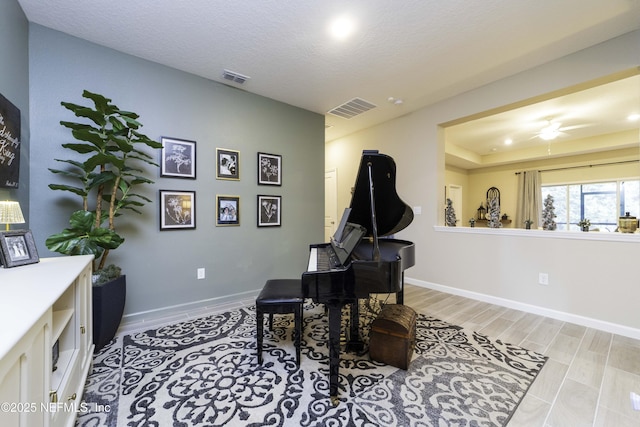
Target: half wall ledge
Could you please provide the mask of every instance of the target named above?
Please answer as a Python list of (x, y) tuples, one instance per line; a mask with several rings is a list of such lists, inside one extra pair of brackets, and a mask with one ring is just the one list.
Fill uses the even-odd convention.
[(575, 240), (602, 241), (632, 243), (640, 243), (640, 233), (597, 232), (565, 231), (530, 230), (524, 229), (500, 228), (463, 227), (433, 226), (435, 232), (474, 234), (482, 234), (538, 238), (545, 238)]

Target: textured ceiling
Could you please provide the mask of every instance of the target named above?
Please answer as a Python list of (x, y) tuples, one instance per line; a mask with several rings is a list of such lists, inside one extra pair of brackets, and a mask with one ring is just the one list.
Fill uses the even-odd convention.
[[(139, 57), (223, 83), (222, 72), (226, 69), (251, 77), (243, 86), (244, 90), (322, 114), (353, 98), (362, 98), (378, 107), (351, 119), (326, 115), (328, 141), (405, 114), (438, 101), (640, 28), (640, 0), (401, 0), (302, 1), (296, 0), (237, 0), (233, 1), (195, 0), (18, 0), (29, 21)], [(347, 14), (355, 21), (355, 32), (348, 40), (338, 41), (330, 37), (327, 26), (334, 17)], [(404, 101), (399, 106), (387, 100), (390, 96)]]

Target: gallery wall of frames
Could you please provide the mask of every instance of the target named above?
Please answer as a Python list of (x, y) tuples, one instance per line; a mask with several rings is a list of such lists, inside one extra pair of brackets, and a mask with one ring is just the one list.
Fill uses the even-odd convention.
[[(196, 191), (189, 189), (161, 189), (158, 196), (159, 212), (160, 231), (196, 229)], [(196, 141), (167, 137), (161, 137), (162, 146), (160, 164), (160, 173), (161, 177), (196, 181), (197, 177), (196, 170), (197, 149)], [(0, 265), (7, 268), (40, 262), (31, 230), (8, 230), (0, 232)], [(260, 194), (256, 186), (256, 192), (254, 209), (257, 215), (257, 227), (281, 227), (282, 196), (278, 194)], [(257, 176), (257, 186), (270, 186), (276, 188), (282, 186), (282, 155), (258, 152), (256, 160)], [(215, 194), (215, 226), (241, 226), (241, 199), (239, 195)], [(241, 181), (240, 163), (240, 151), (226, 148), (216, 148), (216, 180)]]
[[(256, 195), (253, 208), (257, 215), (257, 228), (281, 226), (282, 196), (278, 194), (260, 194), (268, 191), (258, 191), (258, 186), (278, 188), (282, 185), (282, 155), (257, 152), (256, 164), (257, 172)], [(159, 190), (159, 222), (161, 231), (196, 229), (196, 192), (188, 188), (184, 189), (167, 189)], [(196, 141), (167, 137), (161, 137), (162, 147), (160, 165), (162, 177), (189, 180), (197, 180), (196, 166), (197, 150)], [(226, 194), (215, 194), (215, 226), (241, 226), (241, 214), (247, 205), (238, 195)], [(215, 160), (216, 180), (241, 181), (240, 151), (227, 148), (216, 148)]]

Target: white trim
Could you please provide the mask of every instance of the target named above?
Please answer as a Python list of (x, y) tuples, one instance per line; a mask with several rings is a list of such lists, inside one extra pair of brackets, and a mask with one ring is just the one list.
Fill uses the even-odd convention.
[(127, 314), (123, 316), (121, 326), (127, 326), (133, 323), (153, 321), (160, 319), (180, 315), (192, 311), (226, 304), (241, 303), (248, 300), (254, 301), (260, 290), (254, 290), (245, 292), (191, 302), (164, 307), (150, 310)]
[(518, 228), (498, 228), (476, 227), (456, 227), (434, 226), (434, 231), (441, 232), (471, 234), (488, 234), (495, 235), (540, 238), (548, 238), (570, 240), (609, 241), (629, 243), (640, 243), (640, 232), (632, 233), (623, 233), (567, 231), (562, 231), (530, 230)]
[(640, 330), (626, 326), (568, 313), (528, 304), (493, 296), (437, 284), (433, 283), (405, 277), (405, 282), (414, 285), (476, 300), (539, 315), (596, 329), (624, 336), (635, 339), (640, 339)]
[[(626, 326), (533, 305), (498, 297), (424, 281), (416, 279), (405, 277), (405, 282), (412, 285), (460, 296), (501, 306), (576, 324), (640, 340), (640, 330)], [(229, 304), (238, 304), (244, 306), (254, 301), (260, 290), (254, 290), (221, 297), (207, 299), (129, 314), (124, 316), (120, 327), (126, 327), (132, 324), (142, 322), (146, 323), (165, 318), (172, 317), (214, 306)], [(450, 230), (455, 227), (441, 227)]]

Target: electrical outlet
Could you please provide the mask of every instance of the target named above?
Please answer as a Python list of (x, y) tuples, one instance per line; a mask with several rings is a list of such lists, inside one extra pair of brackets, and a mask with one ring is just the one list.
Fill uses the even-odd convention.
[(544, 285), (548, 285), (549, 283), (549, 278), (547, 273), (539, 273), (539, 284)]
[(197, 279), (205, 279), (205, 268), (198, 268), (197, 271)]

